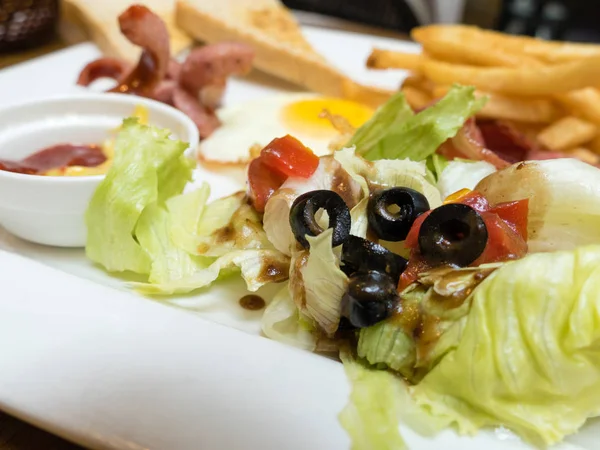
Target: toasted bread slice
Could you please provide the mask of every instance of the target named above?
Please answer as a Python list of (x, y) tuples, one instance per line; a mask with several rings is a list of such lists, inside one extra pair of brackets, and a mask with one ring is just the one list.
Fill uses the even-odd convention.
[[(68, 21), (78, 23), (84, 28), (91, 38), (100, 48), (106, 56), (119, 57), (133, 62), (139, 58), (140, 49), (132, 44), (121, 34), (118, 23), (118, 16), (130, 6), (130, 2), (126, 2), (119, 0), (64, 0), (62, 4), (63, 14)], [(172, 55), (174, 55), (191, 45), (191, 38), (176, 27), (174, 19), (174, 0), (143, 0), (143, 4), (151, 9), (165, 21), (169, 31)]]
[(253, 46), (256, 52), (254, 63), (255, 67), (266, 72), (319, 93), (349, 99), (376, 106), (384, 102), (392, 94), (386, 90), (358, 84), (327, 63), (324, 57), (315, 51), (305, 38), (295, 18), (278, 0), (178, 0), (175, 9), (176, 25), (196, 39), (209, 43), (221, 41), (241, 41)]

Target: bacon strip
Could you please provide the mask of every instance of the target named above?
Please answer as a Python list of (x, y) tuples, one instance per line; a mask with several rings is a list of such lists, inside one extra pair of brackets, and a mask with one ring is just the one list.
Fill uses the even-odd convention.
[(111, 78), (115, 80), (120, 80), (127, 72), (131, 70), (131, 65), (124, 61), (116, 58), (104, 57), (88, 63), (83, 69), (78, 77), (77, 84), (83, 86), (88, 86), (99, 78)]
[(170, 57), (170, 51), (168, 30), (162, 19), (145, 6), (133, 5), (118, 17), (121, 31), (129, 41), (142, 48), (142, 53), (136, 66), (132, 68), (127, 62), (112, 58), (102, 58), (88, 64), (79, 75), (78, 84), (86, 86), (98, 78), (107, 77), (117, 80), (119, 84), (108, 92), (135, 94), (151, 98), (176, 107), (189, 116), (197, 126), (202, 138), (209, 136), (220, 124), (214, 110), (221, 103), (228, 76), (233, 75), (245, 75), (251, 70), (254, 53), (253, 49), (245, 44), (231, 42), (214, 44), (192, 50), (182, 65)]
[(251, 70), (254, 51), (251, 47), (243, 43), (223, 42), (192, 50), (181, 67), (179, 78), (181, 85), (189, 92), (195, 95), (199, 95), (203, 104), (210, 109), (214, 109), (218, 106), (226, 85), (227, 78), (232, 75), (243, 76)]
[(123, 13), (119, 17), (120, 30), (129, 41), (143, 49), (140, 59), (136, 67), (120, 81), (119, 85), (112, 92), (131, 93), (150, 97), (153, 90), (166, 75), (170, 59), (170, 47), (168, 30), (163, 20), (144, 5), (132, 5)]
[(455, 136), (444, 143), (437, 152), (450, 159), (458, 157), (473, 160), (481, 160), (489, 162), (499, 169), (509, 166), (511, 164), (503, 159), (491, 150), (486, 148), (486, 144), (473, 118), (469, 118)]
[(220, 122), (215, 113), (202, 105), (195, 96), (186, 90), (179, 86), (177, 86), (173, 92), (173, 103), (175, 107), (187, 115), (193, 120), (197, 127), (201, 138), (206, 138), (220, 126)]

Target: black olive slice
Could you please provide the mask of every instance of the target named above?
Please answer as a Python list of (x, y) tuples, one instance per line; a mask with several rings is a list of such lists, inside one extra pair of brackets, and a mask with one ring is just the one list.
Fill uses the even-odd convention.
[[(390, 189), (380, 190), (375, 192), (371, 195), (367, 209), (367, 214), (369, 225), (379, 238), (388, 241), (401, 241), (405, 239), (415, 219), (421, 214), (429, 210), (429, 204), (425, 196), (417, 191), (406, 187), (395, 187)], [(392, 208), (398, 210), (393, 212)]]
[(351, 224), (351, 218), (350, 211), (342, 198), (335, 192), (328, 190), (316, 190), (304, 194), (295, 199), (291, 209), (289, 217), (291, 228), (296, 239), (307, 250), (310, 246), (305, 235), (316, 236), (324, 231), (317, 222), (315, 215), (320, 209), (324, 209), (328, 213), (329, 221), (328, 227), (333, 229), (332, 241), (334, 247), (338, 246), (344, 243), (350, 234)]
[(352, 326), (359, 328), (371, 326), (389, 317), (399, 300), (396, 288), (396, 283), (386, 274), (375, 271), (355, 273), (349, 280), (347, 291), (343, 297), (341, 306), (342, 316), (346, 317)]
[(449, 264), (464, 267), (469, 265), (481, 255), (485, 248), (488, 238), (487, 228), (481, 215), (468, 205), (458, 204), (447, 204), (434, 209), (423, 222), (420, 228), (418, 240), (420, 252), (427, 262), (432, 265)]
[(342, 268), (349, 277), (353, 272), (373, 270), (385, 273), (391, 277), (397, 283), (407, 264), (407, 260), (382, 246), (366, 239), (356, 236), (350, 235), (347, 241), (343, 244), (341, 257), (343, 264)]

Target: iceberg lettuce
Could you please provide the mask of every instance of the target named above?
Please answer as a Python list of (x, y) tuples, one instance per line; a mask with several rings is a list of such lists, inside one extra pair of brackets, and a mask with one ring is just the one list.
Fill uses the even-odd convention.
[(460, 329), (459, 337), (435, 367), (411, 391), (416, 401), (439, 417), (451, 418), (463, 433), (472, 433), (484, 426), (506, 426), (534, 444), (547, 445), (561, 441), (566, 435), (576, 432), (586, 419), (600, 414), (600, 246), (588, 246), (570, 252), (540, 253), (506, 264), (494, 272), (473, 291), (470, 312), (453, 325)]
[(454, 137), (458, 131), (469, 117), (473, 116), (486, 103), (484, 98), (476, 99), (473, 87), (454, 85), (443, 98), (433, 105), (418, 113), (413, 115), (401, 93), (396, 94), (385, 104), (379, 110), (368, 122), (358, 129), (347, 145), (356, 147), (356, 152), (368, 160), (389, 159), (401, 159), (408, 158), (414, 161), (422, 161), (434, 153), (441, 144), (448, 139)]
[(140, 245), (133, 234), (142, 213), (147, 206), (154, 204), (160, 205), (167, 199), (182, 192), (184, 186), (191, 178), (192, 163), (182, 155), (188, 146), (186, 142), (170, 139), (170, 131), (139, 124), (136, 118), (125, 119), (116, 139), (114, 146), (114, 161), (105, 178), (99, 185), (90, 202), (85, 217), (88, 233), (86, 247), (87, 257), (112, 272), (130, 271), (141, 274), (149, 274), (151, 270), (151, 257)]

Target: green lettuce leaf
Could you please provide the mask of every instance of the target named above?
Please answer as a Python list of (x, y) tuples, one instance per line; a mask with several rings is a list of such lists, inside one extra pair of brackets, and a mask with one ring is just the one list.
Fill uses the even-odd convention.
[(403, 93), (399, 91), (390, 98), (385, 104), (381, 106), (371, 118), (357, 130), (346, 145), (348, 147), (355, 147), (358, 154), (363, 155), (369, 153), (381, 153), (382, 151), (379, 147), (384, 138), (391, 130), (399, 126), (409, 118), (413, 116), (413, 112), (405, 98)]
[(300, 320), (300, 313), (292, 298), (288, 283), (285, 284), (269, 304), (266, 308), (261, 319), (261, 327), (263, 334), (271, 339), (290, 345), (307, 350), (312, 351), (316, 350), (317, 344), (317, 340), (316, 335), (310, 327), (304, 325), (304, 322)]
[(427, 198), (432, 209), (442, 204), (439, 190), (427, 179), (427, 169), (425, 163), (413, 161), (406, 159), (380, 160), (370, 162), (356, 155), (352, 148), (348, 148), (336, 152), (334, 156), (348, 174), (361, 185), (366, 198), (369, 194), (369, 182), (384, 188), (400, 186), (412, 188), (422, 193)]
[(401, 381), (387, 371), (371, 369), (366, 367), (353, 359), (348, 353), (342, 351), (340, 355), (347, 375), (351, 383), (352, 389), (349, 402), (339, 416), (340, 422), (351, 437), (352, 445), (352, 450), (399, 450), (407, 448), (400, 434), (399, 427), (403, 405), (403, 401), (407, 396), (401, 391), (406, 390)]
[(463, 433), (473, 433), (480, 427), (502, 425), (513, 430), (529, 441), (539, 445), (557, 443), (569, 434), (576, 432), (586, 419), (600, 413), (600, 255), (600, 246), (589, 246), (566, 252), (531, 254), (521, 260), (507, 263), (493, 273), (474, 290), (469, 314), (454, 325), (461, 328), (460, 338), (439, 362), (412, 391), (417, 402), (439, 417), (451, 418)]
[(113, 163), (106, 176), (95, 192), (88, 207), (85, 218), (88, 232), (86, 247), (87, 257), (112, 272), (130, 271), (142, 274), (150, 274), (152, 262), (151, 257), (140, 245), (134, 236), (134, 231), (142, 213), (147, 206), (153, 204), (160, 204), (170, 197), (180, 193), (185, 185), (191, 178), (192, 163), (182, 155), (187, 147), (187, 143), (169, 138), (170, 131), (138, 124), (137, 119), (130, 118), (125, 120), (115, 140), (115, 155)]
[[(373, 129), (378, 125), (377, 131), (368, 141), (369, 145), (365, 145), (358, 139), (352, 139), (349, 145), (356, 145), (357, 153), (369, 160), (388, 159), (401, 159), (408, 158), (415, 161), (422, 161), (435, 152), (440, 145), (448, 139), (454, 137), (465, 121), (483, 107), (486, 99), (475, 97), (473, 87), (454, 85), (440, 101), (415, 115), (405, 114), (405, 108), (396, 95), (379, 111), (386, 111), (385, 122), (376, 115), (362, 127)], [(394, 110), (401, 120), (388, 120), (393, 116)], [(361, 127), (357, 132), (359, 139), (364, 132)], [(376, 123), (379, 119), (382, 123)]]
[(252, 249), (250, 250), (231, 250), (221, 257), (217, 258), (206, 267), (200, 267), (188, 276), (155, 283), (131, 283), (140, 293), (155, 295), (185, 294), (210, 285), (221, 276), (239, 270), (248, 290), (253, 292), (268, 283), (282, 281), (288, 278), (289, 258), (274, 249)]
[[(147, 206), (142, 213), (139, 220), (135, 231), (135, 235), (139, 243), (151, 260), (151, 269), (149, 275), (149, 282), (158, 284), (170, 282), (188, 277), (207, 264), (206, 260), (201, 257), (191, 255), (175, 245), (170, 236), (172, 223), (177, 223), (178, 219), (185, 220), (185, 215), (181, 219), (179, 215), (173, 216), (164, 208), (154, 203)], [(191, 194), (187, 194), (181, 197), (189, 198)], [(193, 214), (192, 208), (188, 214)]]
[(330, 336), (334, 334), (338, 327), (341, 314), (341, 301), (347, 287), (348, 278), (340, 268), (339, 256), (335, 254), (332, 245), (332, 235), (333, 229), (329, 228), (316, 237), (306, 236), (310, 246), (310, 250), (306, 262), (300, 270), (301, 275), (304, 286), (305, 313), (311, 318)]
[(462, 189), (468, 189), (473, 190), (480, 181), (492, 173), (496, 172), (496, 168), (490, 163), (483, 161), (471, 161), (454, 159), (456, 160), (448, 162), (438, 177), (437, 186), (444, 198)]

